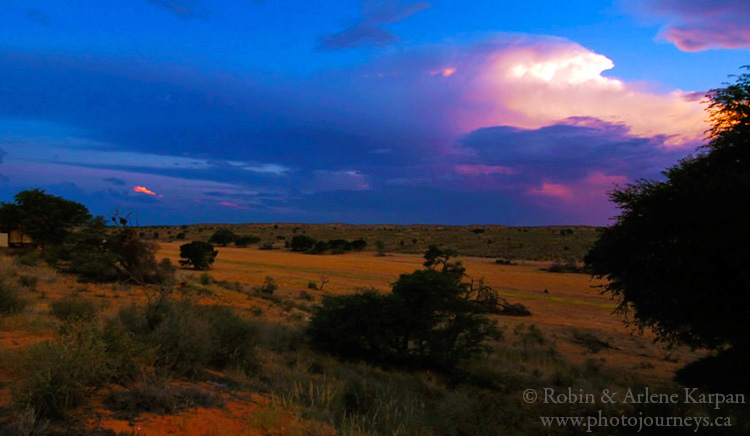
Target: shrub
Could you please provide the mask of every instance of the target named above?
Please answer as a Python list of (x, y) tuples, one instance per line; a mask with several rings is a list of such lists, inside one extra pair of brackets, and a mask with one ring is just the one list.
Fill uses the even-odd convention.
[(20, 312), (25, 308), (28, 303), (25, 299), (20, 296), (16, 285), (0, 277), (0, 314), (11, 314)]
[(307, 288), (313, 290), (318, 290), (318, 286), (316, 281), (308, 281)]
[(119, 222), (124, 224), (112, 233), (103, 218), (99, 217), (92, 220), (81, 230), (71, 236), (63, 250), (62, 257), (70, 260), (68, 270), (78, 274), (83, 281), (103, 282), (120, 281), (141, 284), (151, 284), (168, 285), (174, 281), (174, 268), (168, 258), (158, 262), (155, 256), (158, 246), (153, 242), (145, 241), (134, 228), (126, 226), (127, 221), (121, 217)]
[(237, 240), (237, 235), (229, 229), (223, 228), (215, 231), (211, 237), (210, 237), (208, 242), (217, 244), (225, 248), (228, 244)]
[(186, 387), (172, 386), (165, 378), (158, 378), (139, 383), (125, 391), (115, 392), (105, 399), (105, 405), (110, 409), (127, 418), (132, 418), (142, 413), (173, 414), (196, 406), (219, 406), (223, 403), (220, 397), (195, 387)]
[(326, 241), (317, 241), (309, 252), (312, 254), (321, 254), (329, 250), (330, 246), (328, 242)]
[(15, 389), (14, 398), (21, 407), (33, 407), (40, 418), (60, 419), (66, 417), (68, 410), (86, 402), (86, 393), (88, 389), (103, 386), (111, 377), (111, 370), (106, 354), (106, 348), (101, 336), (95, 329), (85, 328), (74, 328), (68, 333), (53, 341), (48, 341), (32, 346), (27, 353), (24, 363), (25, 368), (24, 375)]
[(255, 355), (255, 347), (257, 340), (257, 330), (252, 323), (241, 318), (226, 308), (197, 306), (185, 301), (172, 301), (165, 294), (142, 309), (132, 307), (121, 310), (119, 319), (123, 326), (142, 342), (153, 347), (155, 365), (177, 375), (194, 376), (208, 366), (221, 369), (231, 366), (250, 372), (258, 368), (258, 361)]
[(41, 254), (35, 250), (31, 250), (33, 251), (28, 251), (22, 254), (16, 258), (16, 264), (23, 266), (36, 266), (41, 259)]
[(201, 241), (194, 241), (180, 246), (180, 256), (182, 259), (178, 262), (183, 266), (193, 266), (194, 269), (199, 270), (209, 269), (215, 260), (218, 253), (211, 244)]
[(264, 294), (271, 295), (278, 289), (278, 286), (274, 279), (270, 276), (266, 276), (262, 285), (253, 288), (256, 292)]
[(275, 249), (274, 244), (270, 242), (268, 242), (261, 244), (259, 247), (260, 250), (271, 250)]
[(199, 280), (200, 284), (205, 286), (209, 285), (212, 281), (212, 280), (211, 276), (207, 273), (203, 272), (199, 277)]
[(235, 241), (235, 245), (238, 247), (246, 247), (250, 245), (258, 243), (261, 239), (259, 237), (253, 236), (239, 236)]
[(19, 275), (19, 283), (22, 287), (34, 289), (36, 286), (38, 282), (38, 277), (25, 275), (21, 275), (20, 277)]
[(294, 251), (302, 252), (310, 250), (315, 246), (317, 240), (309, 236), (305, 235), (294, 235), (291, 241), (290, 248)]
[(65, 298), (52, 302), (51, 305), (52, 312), (54, 316), (63, 321), (90, 320), (96, 317), (97, 309), (93, 301), (77, 297), (65, 297)]
[(364, 239), (360, 238), (351, 242), (351, 246), (352, 250), (359, 251), (363, 250), (367, 246), (367, 242)]

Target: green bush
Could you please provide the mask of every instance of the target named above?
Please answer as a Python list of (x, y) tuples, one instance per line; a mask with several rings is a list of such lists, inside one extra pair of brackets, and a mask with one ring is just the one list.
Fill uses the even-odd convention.
[(40, 418), (62, 419), (66, 417), (68, 411), (86, 402), (88, 389), (104, 386), (110, 379), (112, 374), (106, 352), (106, 347), (99, 332), (89, 327), (72, 328), (67, 334), (55, 340), (36, 344), (28, 350), (24, 364), (24, 374), (15, 389), (14, 398), (20, 407), (32, 407)]
[(78, 297), (69, 296), (52, 302), (51, 305), (52, 312), (55, 317), (63, 321), (73, 321), (80, 320), (84, 321), (91, 320), (97, 315), (97, 308), (94, 302), (90, 300)]
[(0, 279), (0, 314), (11, 314), (20, 312), (25, 308), (28, 303), (26, 299), (22, 298), (19, 294), (19, 291), (17, 285), (1, 278)]
[(185, 301), (175, 301), (163, 295), (143, 308), (131, 307), (123, 308), (120, 312), (119, 319), (124, 328), (139, 341), (153, 348), (155, 365), (177, 375), (194, 376), (198, 374), (206, 367), (221, 369), (232, 367), (251, 372), (258, 368), (258, 360), (255, 354), (255, 348), (258, 338), (258, 333), (255, 325), (241, 318), (229, 309), (221, 307), (204, 307), (195, 305)]

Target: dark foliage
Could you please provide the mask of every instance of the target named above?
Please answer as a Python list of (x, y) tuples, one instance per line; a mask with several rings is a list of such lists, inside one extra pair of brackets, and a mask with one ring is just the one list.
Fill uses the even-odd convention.
[(225, 247), (229, 244), (234, 242), (239, 238), (231, 229), (222, 228), (215, 231), (208, 241), (210, 243), (218, 244), (220, 246)]
[(44, 190), (35, 189), (18, 192), (15, 197), (15, 203), (0, 203), (0, 222), (7, 227), (21, 226), (26, 234), (31, 237), (34, 242), (44, 248), (48, 246), (61, 244), (73, 228), (83, 224), (91, 218), (88, 209), (82, 204), (64, 199), (60, 197), (46, 194)]
[(306, 235), (294, 235), (291, 241), (290, 248), (294, 251), (302, 252), (307, 251), (313, 248), (317, 241), (316, 239)]
[(135, 228), (127, 226), (127, 222), (122, 217), (124, 224), (114, 229), (108, 227), (102, 216), (91, 220), (79, 231), (73, 234), (59, 252), (61, 259), (69, 259), (68, 270), (78, 274), (84, 281), (103, 282), (115, 281), (132, 282), (138, 284), (149, 284), (170, 285), (174, 280), (174, 267), (168, 259), (157, 261), (155, 254), (158, 247), (154, 242), (143, 240)]
[(470, 285), (462, 282), (463, 268), (445, 261), (443, 270), (429, 269), (401, 275), (395, 283), (390, 294), (368, 291), (358, 294), (338, 296), (326, 296), (313, 315), (308, 331), (314, 345), (321, 349), (347, 357), (362, 358), (378, 362), (449, 369), (462, 360), (478, 355), (486, 350), (485, 343), (487, 339), (497, 337), (499, 333), (494, 324), (482, 314), (487, 312), (477, 301)]
[(238, 247), (246, 247), (253, 244), (260, 242), (261, 238), (254, 236), (249, 236), (245, 235), (247, 236), (239, 236), (235, 241), (235, 245)]
[(18, 286), (4, 278), (0, 278), (0, 314), (11, 314), (20, 312), (27, 306), (28, 301), (22, 297), (19, 292)]
[(604, 230), (586, 259), (594, 274), (609, 279), (606, 290), (620, 299), (620, 311), (632, 311), (635, 325), (640, 328), (652, 328), (661, 340), (717, 349), (732, 347), (732, 356), (750, 364), (750, 341), (746, 333), (750, 326), (750, 277), (747, 266), (750, 262), (750, 227), (747, 222), (750, 211), (750, 74), (742, 74), (736, 83), (709, 93), (713, 127), (710, 131), (711, 139), (700, 155), (686, 159), (665, 171), (666, 181), (642, 181), (615, 190), (610, 197), (622, 209), (615, 225)]
[(180, 246), (180, 257), (183, 258), (179, 261), (181, 266), (191, 266), (197, 270), (202, 270), (209, 269), (211, 265), (215, 261), (218, 251), (214, 250), (214, 246), (208, 243), (201, 241), (194, 241)]

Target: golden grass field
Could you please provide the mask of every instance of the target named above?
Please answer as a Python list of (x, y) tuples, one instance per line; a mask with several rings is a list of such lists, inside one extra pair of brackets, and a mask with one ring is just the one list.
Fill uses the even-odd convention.
[[(549, 263), (527, 261), (517, 265), (499, 265), (489, 258), (461, 257), (469, 276), (475, 279), (482, 278), (512, 303), (522, 303), (532, 312), (532, 317), (495, 317), (506, 333), (506, 341), (512, 343), (521, 327), (535, 325), (563, 360), (573, 365), (584, 365), (593, 360), (599, 362), (601, 373), (622, 383), (655, 383), (668, 386), (675, 370), (697, 357), (697, 353), (681, 348), (666, 351), (653, 341), (653, 336), (636, 334), (624, 326), (622, 317), (611, 314), (616, 305), (608, 296), (600, 294), (601, 281), (584, 274), (561, 274), (542, 271)], [(422, 267), (422, 256), (414, 254), (390, 253), (380, 258), (370, 251), (333, 255), (310, 255), (281, 250), (221, 247), (213, 268), (208, 272), (213, 281), (236, 282), (248, 287), (260, 285), (266, 276), (272, 276), (279, 286), (275, 296), (297, 302), (303, 291), (312, 295), (312, 304), (320, 303), (323, 294), (350, 293), (369, 286), (388, 293), (391, 283), (400, 275)], [(223, 408), (198, 408), (172, 415), (141, 414), (137, 420), (125, 420), (114, 417), (96, 404), (79, 412), (78, 416), (89, 429), (108, 429), (127, 434), (180, 434), (199, 435), (240, 434), (257, 435), (337, 434), (328, 424), (309, 419), (273, 394), (250, 391), (222, 393)], [(34, 275), (40, 279), (30, 295), (34, 302), (23, 313), (0, 318), (0, 404), (7, 407), (12, 401), (11, 385), (17, 376), (17, 367), (12, 360), (31, 344), (52, 338), (60, 322), (49, 315), (51, 301), (75, 294), (97, 301), (104, 317), (115, 316), (120, 307), (132, 303), (144, 303), (152, 291), (134, 286), (82, 284), (69, 276), (42, 265), (19, 267), (8, 257), (3, 257), (0, 268), (5, 275)], [(255, 314), (268, 321), (304, 325), (308, 313), (225, 287), (210, 285), (211, 292), (200, 297), (201, 303), (232, 306), (246, 312), (261, 310)], [(612, 347), (594, 353), (575, 339), (583, 333), (588, 333)], [(180, 242), (160, 243), (157, 256), (178, 262)], [(202, 272), (178, 269), (178, 280), (183, 283), (195, 283)], [(546, 370), (544, 362), (516, 363), (520, 372), (531, 372), (532, 368)], [(321, 275), (329, 279), (322, 291), (308, 289), (309, 282), (320, 283)], [(488, 364), (505, 365), (501, 353)], [(288, 370), (278, 369), (266, 370), (280, 377)], [(207, 389), (216, 389), (203, 381), (195, 383)], [(269, 367), (275, 368), (273, 361), (274, 357), (267, 357)]]

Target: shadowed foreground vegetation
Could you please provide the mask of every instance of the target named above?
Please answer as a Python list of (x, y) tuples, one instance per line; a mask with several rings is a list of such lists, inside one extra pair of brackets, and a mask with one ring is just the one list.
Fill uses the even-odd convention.
[[(25, 301), (0, 315), (0, 332), (29, 332), (26, 340), (4, 347), (0, 357), (3, 399), (0, 434), (102, 434), (108, 428), (127, 434), (163, 434), (157, 424), (176, 414), (186, 420), (203, 416), (230, 416), (251, 434), (372, 435), (489, 435), (586, 434), (585, 429), (570, 427), (542, 428), (538, 415), (590, 416), (602, 409), (609, 416), (646, 414), (650, 416), (730, 415), (738, 426), (723, 434), (744, 434), (748, 420), (745, 409), (729, 406), (716, 410), (698, 405), (528, 405), (521, 400), (525, 389), (564, 388), (571, 386), (591, 393), (648, 386), (661, 392), (679, 392), (680, 387), (665, 381), (656, 382), (609, 368), (601, 353), (623, 345), (594, 333), (577, 333), (574, 339), (589, 357), (573, 364), (559, 335), (536, 324), (535, 316), (520, 318), (497, 317), (485, 311), (502, 334), (484, 336), (480, 353), (472, 352), (448, 365), (404, 365), (400, 359), (375, 360), (370, 353), (343, 360), (320, 349), (308, 326), (328, 305), (319, 291), (291, 291), (282, 287), (218, 280), (209, 274), (178, 271), (175, 287), (141, 286), (122, 284), (77, 284), (74, 277), (57, 273), (40, 260), (30, 261), (25, 255), (0, 261), (4, 286), (12, 291), (10, 301)], [(456, 284), (440, 263), (398, 280), (393, 290), (426, 274)], [(633, 434), (629, 429), (609, 428), (606, 434)], [(22, 277), (38, 278), (33, 287), (21, 285)], [(665, 435), (664, 429), (645, 429), (641, 434)], [(245, 415), (232, 415), (230, 411), (253, 406)], [(691, 429), (674, 429), (670, 434), (694, 434)], [(382, 298), (394, 294), (370, 293), (371, 298)], [(196, 428), (186, 434), (213, 434)]]

